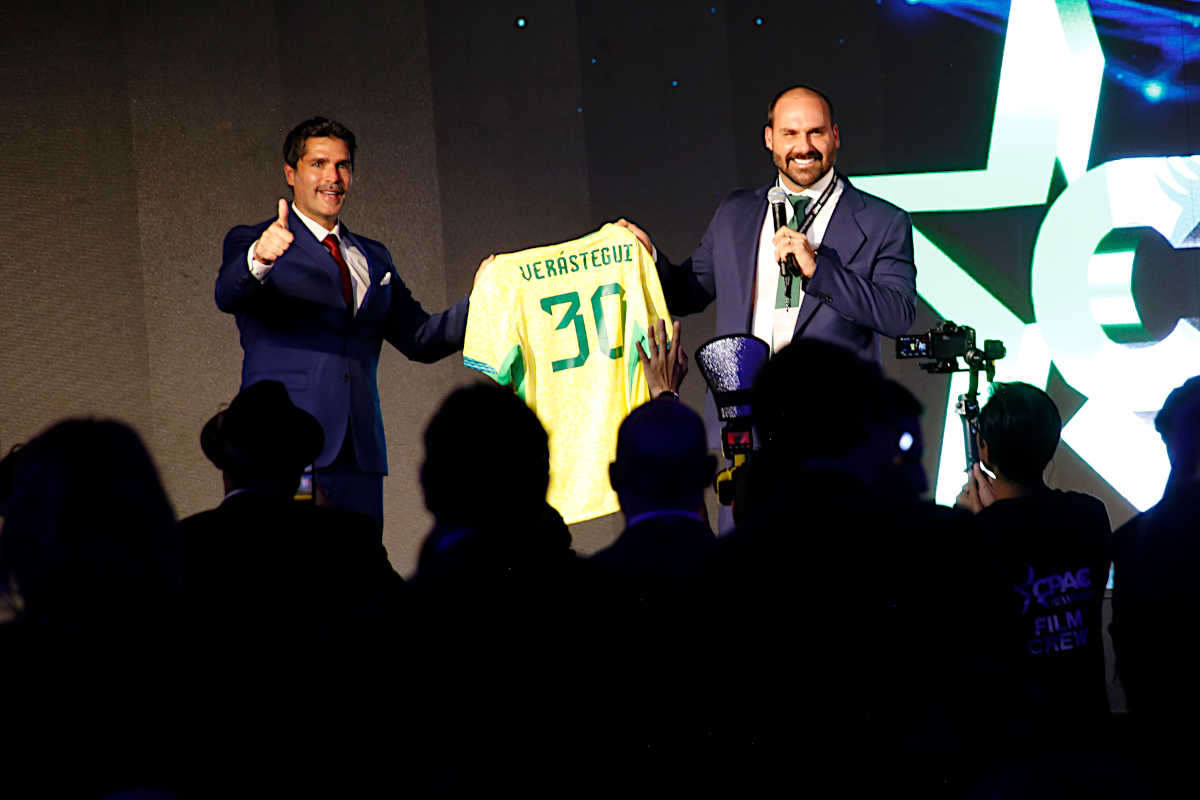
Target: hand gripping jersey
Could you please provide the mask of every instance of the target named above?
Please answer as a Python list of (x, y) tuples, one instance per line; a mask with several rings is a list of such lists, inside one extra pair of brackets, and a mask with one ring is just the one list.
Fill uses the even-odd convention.
[(569, 524), (619, 511), (618, 499), (610, 486), (607, 469), (614, 457), (618, 427), (630, 410), (650, 399), (634, 342), (641, 341), (648, 354), (647, 331), (657, 319), (670, 320), (653, 261), (634, 235), (626, 229), (608, 223), (598, 231), (574, 241), (498, 256), (471, 292), (463, 363), (514, 389), (537, 415), (549, 434), (550, 476), (548, 500)]

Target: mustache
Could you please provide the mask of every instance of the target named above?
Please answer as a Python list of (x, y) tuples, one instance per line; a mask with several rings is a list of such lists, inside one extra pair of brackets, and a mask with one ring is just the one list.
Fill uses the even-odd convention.
[(338, 184), (327, 184), (323, 185), (319, 185), (316, 189), (317, 192), (333, 191), (339, 194), (343, 194), (345, 190), (343, 185)]

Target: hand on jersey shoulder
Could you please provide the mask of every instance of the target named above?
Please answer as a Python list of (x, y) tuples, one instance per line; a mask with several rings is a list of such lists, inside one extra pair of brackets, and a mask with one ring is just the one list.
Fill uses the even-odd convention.
[(492, 264), (496, 257), (494, 253), (483, 260), (478, 267), (473, 280), (473, 287), (478, 284), (480, 279), (488, 267)]
[(653, 255), (654, 251), (650, 238), (647, 233), (638, 226), (622, 217), (613, 224), (627, 229), (636, 236), (641, 243), (648, 254)]

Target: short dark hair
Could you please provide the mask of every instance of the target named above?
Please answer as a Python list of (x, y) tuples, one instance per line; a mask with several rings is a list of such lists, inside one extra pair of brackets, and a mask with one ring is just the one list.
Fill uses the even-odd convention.
[(421, 472), (426, 506), (439, 520), (468, 524), (483, 524), (500, 520), (516, 522), (538, 516), (544, 508), (549, 479), (548, 437), (536, 415), (510, 388), (481, 383), (456, 390), (448, 396), (430, 422), (424, 435), (425, 457)]
[(311, 138), (320, 138), (324, 137), (341, 139), (347, 144), (352, 169), (354, 165), (356, 149), (356, 137), (350, 130), (339, 122), (321, 117), (314, 117), (299, 124), (288, 133), (283, 146), (283, 154), (285, 163), (294, 169), (303, 155), (307, 140)]
[(1061, 435), (1062, 421), (1059, 411), (1051, 398), (1042, 390), (1023, 382), (992, 383), (989, 400), (978, 416), (979, 441), (987, 443), (990, 462), (1007, 480), (1022, 484), (1040, 483), (1044, 470), (1054, 455)]
[(778, 103), (784, 96), (794, 91), (801, 90), (809, 92), (816, 95), (822, 99), (826, 105), (829, 113), (831, 124), (836, 124), (836, 119), (832, 103), (828, 96), (821, 90), (811, 86), (803, 84), (799, 84), (787, 88), (778, 93), (771, 101), (767, 110), (767, 127), (773, 127), (775, 110)]
[(761, 370), (753, 388), (753, 414), (764, 448), (770, 447), (800, 462), (813, 458), (834, 459), (844, 457), (870, 439), (869, 422), (887, 424), (889, 400), (880, 368), (857, 357), (847, 349), (825, 341), (802, 339), (780, 350)]

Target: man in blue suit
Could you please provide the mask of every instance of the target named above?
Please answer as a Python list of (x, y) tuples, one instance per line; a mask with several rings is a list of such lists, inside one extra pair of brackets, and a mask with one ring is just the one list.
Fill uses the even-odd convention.
[(293, 190), (294, 202), (279, 201), (278, 217), (252, 226), (237, 226), (227, 234), (214, 296), (219, 309), (235, 315), (244, 352), (242, 388), (266, 379), (282, 381), (295, 405), (315, 416), (325, 433), (325, 447), (315, 461), (315, 485), (335, 506), (368, 514), (383, 525), (382, 478), (387, 472), (386, 448), (377, 385), (377, 363), (385, 339), (413, 361), (434, 362), (462, 349), (469, 303), (466, 297), (444, 312), (429, 315), (400, 279), (389, 253), (381, 243), (349, 231), (339, 217), (352, 185), (356, 139), (341, 123), (317, 117), (302, 123), (290, 132), (284, 144), (284, 176)]
[[(801, 85), (784, 90), (770, 103), (764, 135), (766, 148), (772, 152), (778, 175), (773, 183), (756, 190), (740, 189), (731, 192), (716, 212), (696, 252), (679, 266), (654, 249), (648, 234), (622, 219), (654, 255), (668, 307), (675, 316), (701, 311), (717, 300), (717, 335), (752, 333), (768, 342), (775, 353), (795, 338), (823, 339), (846, 347), (865, 360), (881, 361), (880, 335), (894, 337), (907, 332), (915, 317), (915, 273), (911, 223), (906, 212), (874, 196), (859, 191), (834, 170), (840, 139), (830, 100), (818, 90)], [(775, 186), (786, 192), (789, 226), (775, 231), (766, 193)], [(716, 411), (710, 393), (706, 410), (710, 446), (718, 448)], [(801, 272), (789, 282), (781, 277), (779, 263), (791, 255)], [(811, 216), (806, 233), (803, 222)]]

